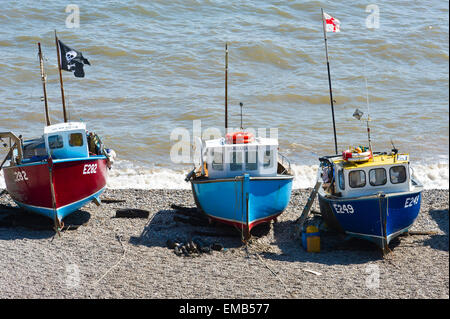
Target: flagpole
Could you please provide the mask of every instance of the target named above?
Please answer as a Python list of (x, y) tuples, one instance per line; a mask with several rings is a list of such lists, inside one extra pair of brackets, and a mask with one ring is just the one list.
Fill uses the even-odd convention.
[(226, 41), (225, 48), (225, 130), (227, 130), (228, 126), (227, 115), (228, 101), (228, 88), (227, 90), (228, 85), (227, 81), (228, 75), (228, 48), (227, 43)]
[(338, 154), (337, 142), (336, 133), (335, 123), (334, 108), (332, 92), (331, 80), (328, 53), (327, 43), (326, 30), (326, 24), (325, 22), (323, 8), (321, 8), (322, 16), (323, 27), (326, 56), (327, 65), (328, 77), (330, 96), (331, 108), (332, 112), (333, 128), (334, 133), (335, 149), (335, 153)]
[(63, 114), (64, 118), (64, 122), (67, 122), (67, 117), (65, 103), (64, 90), (62, 77), (61, 66), (61, 61), (59, 45), (57, 35), (55, 29), (55, 39), (57, 54), (58, 62), (58, 66), (60, 82), (61, 94), (62, 98)]
[(43, 58), (41, 49), (41, 45), (38, 41), (38, 51), (40, 62), (41, 80), (42, 80), (44, 96), (45, 112), (46, 120), (46, 124), (47, 126), (51, 125), (49, 115), (48, 104), (46, 88), (46, 76), (44, 71)]

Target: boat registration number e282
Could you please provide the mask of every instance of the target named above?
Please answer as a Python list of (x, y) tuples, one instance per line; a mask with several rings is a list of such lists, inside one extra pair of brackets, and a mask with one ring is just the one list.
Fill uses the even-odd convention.
[(353, 206), (350, 204), (333, 204), (333, 206), (337, 214), (352, 214), (355, 212)]
[(95, 174), (97, 169), (97, 164), (85, 164), (84, 167), (83, 171), (83, 175), (90, 174)]
[(28, 180), (28, 178), (26, 172), (22, 170), (23, 171), (16, 171), (14, 172), (15, 178), (15, 182), (18, 182)]

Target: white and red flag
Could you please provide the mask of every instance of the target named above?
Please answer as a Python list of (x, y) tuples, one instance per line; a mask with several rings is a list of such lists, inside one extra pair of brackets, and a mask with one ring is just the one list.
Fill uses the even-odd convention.
[(334, 18), (326, 13), (324, 11), (323, 14), (323, 18), (325, 22), (326, 30), (326, 32), (340, 32), (340, 22), (338, 19)]

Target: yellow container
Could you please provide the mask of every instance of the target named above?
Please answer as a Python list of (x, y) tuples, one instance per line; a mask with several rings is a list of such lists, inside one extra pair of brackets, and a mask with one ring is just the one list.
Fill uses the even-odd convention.
[(304, 249), (308, 252), (320, 252), (320, 234), (318, 228), (315, 226), (309, 226), (305, 229), (307, 231), (302, 233), (302, 242)]

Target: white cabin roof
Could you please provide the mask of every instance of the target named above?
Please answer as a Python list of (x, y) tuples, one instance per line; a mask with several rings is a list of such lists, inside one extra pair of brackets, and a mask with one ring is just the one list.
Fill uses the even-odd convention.
[(86, 130), (86, 124), (81, 122), (67, 122), (63, 123), (60, 123), (44, 127), (44, 134), (48, 134), (65, 131), (80, 130)]
[(278, 146), (278, 142), (277, 139), (269, 138), (264, 138), (258, 137), (253, 141), (249, 143), (237, 143), (239, 144), (226, 143), (226, 141), (224, 138), (205, 141), (205, 144), (206, 148), (222, 147), (229, 148), (235, 147), (238, 146)]

